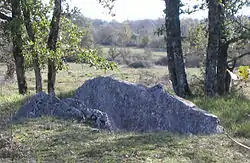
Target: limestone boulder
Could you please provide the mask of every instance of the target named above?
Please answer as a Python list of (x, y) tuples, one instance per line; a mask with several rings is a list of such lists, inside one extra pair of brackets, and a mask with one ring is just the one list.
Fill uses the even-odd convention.
[(76, 92), (75, 98), (84, 103), (89, 108), (94, 108), (106, 113), (110, 119), (113, 128), (117, 130), (128, 131), (150, 132), (157, 131), (162, 131), (162, 130), (176, 133), (191, 134), (207, 134), (220, 133), (222, 132), (222, 128), (219, 123), (219, 119), (215, 116), (199, 108), (191, 102), (170, 94), (164, 90), (164, 86), (159, 84), (150, 88), (132, 83), (118, 80), (108, 76), (109, 77), (99, 77), (86, 81)]
[(101, 111), (95, 109), (87, 108), (83, 103), (76, 99), (71, 99), (69, 98), (61, 100), (57, 97), (55, 96), (49, 95), (43, 92), (41, 92), (31, 97), (31, 98), (27, 103), (18, 110), (13, 119), (16, 120), (21, 120), (29, 118), (36, 118), (44, 116), (51, 116), (63, 119), (72, 119), (76, 120), (80, 122), (90, 122), (96, 127), (101, 129), (105, 129), (112, 130), (112, 128), (108, 117), (107, 114)]

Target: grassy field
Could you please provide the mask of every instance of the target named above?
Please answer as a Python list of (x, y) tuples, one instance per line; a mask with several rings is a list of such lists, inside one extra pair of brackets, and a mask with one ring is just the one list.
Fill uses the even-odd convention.
[[(32, 95), (34, 94), (34, 72), (27, 72), (27, 77), (29, 89), (29, 95), (25, 96), (18, 95), (16, 90), (17, 86), (16, 82), (1, 84), (0, 101), (0, 162), (24, 162), (33, 161), (41, 163), (46, 162), (67, 162), (71, 163), (76, 162), (146, 162), (169, 162), (174, 163), (185, 162), (218, 162), (233, 163), (237, 162), (241, 163), (246, 162), (250, 162), (250, 152), (234, 143), (224, 135), (200, 136), (185, 136), (175, 135), (165, 132), (140, 134), (138, 133), (108, 133), (104, 131), (100, 131), (84, 124), (80, 124), (75, 122), (63, 121), (48, 117), (30, 120), (20, 124), (10, 124), (5, 121), (11, 115)], [(139, 83), (144, 83), (150, 80), (150, 84), (155, 83), (168, 81), (164, 77), (168, 73), (166, 67), (162, 67), (156, 66), (149, 69), (130, 69), (125, 66), (121, 66), (119, 71), (110, 71), (106, 73), (100, 70), (94, 70), (86, 65), (70, 64), (70, 71), (59, 72), (57, 76), (56, 91), (57, 95), (61, 97), (69, 97), (73, 95), (74, 91), (88, 79), (101, 75), (112, 75), (120, 79), (126, 80)], [(221, 119), (221, 123), (232, 136), (237, 140), (245, 144), (250, 146), (250, 100), (238, 96), (227, 96), (229, 97), (209, 99), (202, 97), (197, 97), (189, 100), (194, 102), (203, 109), (215, 114)], [(199, 75), (198, 69), (187, 69), (189, 76), (194, 75)], [(47, 86), (46, 77), (46, 72), (43, 70), (44, 88)], [(4, 69), (1, 65), (0, 72), (2, 76)], [(172, 91), (170, 85), (168, 90)]]
[[(155, 61), (161, 58), (162, 57), (166, 56), (167, 53), (163, 51), (154, 51), (152, 50), (153, 61)], [(143, 48), (142, 48), (130, 47), (132, 48), (127, 48), (129, 49), (135, 54), (143, 54), (145, 52)], [(109, 48), (111, 47), (107, 46), (101, 46), (104, 54), (108, 54)]]

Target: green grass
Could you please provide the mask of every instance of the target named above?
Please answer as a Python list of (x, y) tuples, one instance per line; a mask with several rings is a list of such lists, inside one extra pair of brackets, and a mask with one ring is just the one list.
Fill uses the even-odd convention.
[(203, 109), (208, 111), (218, 116), (221, 120), (221, 124), (229, 131), (231, 131), (234, 136), (237, 136), (250, 138), (250, 101), (241, 97), (237, 97), (231, 96), (230, 97), (218, 98), (212, 98), (208, 99), (204, 98), (196, 98), (192, 100), (194, 103)]
[[(34, 77), (33, 72), (27, 72), (27, 76), (30, 94), (26, 96), (21, 96), (17, 94), (17, 87), (16, 83), (7, 83), (1, 87), (0, 98), (0, 134), (9, 137), (13, 136), (13, 142), (15, 142), (11, 149), (0, 148), (0, 162), (26, 162), (29, 160), (35, 160), (39, 162), (109, 162), (171, 162), (175, 163), (184, 162), (223, 162), (228, 163), (241, 162), (250, 162), (250, 152), (233, 143), (224, 135), (200, 136), (185, 136), (175, 135), (165, 132), (140, 134), (138, 133), (110, 133), (94, 129), (87, 125), (74, 122), (58, 120), (53, 118), (45, 117), (26, 121), (20, 124), (9, 124), (4, 121), (29, 99), (28, 98), (34, 94)], [(230, 97), (208, 99), (201, 97), (190, 99), (200, 107), (218, 116), (221, 120), (222, 125), (239, 141), (250, 146), (250, 100), (236, 96), (228, 96)], [(159, 79), (168, 73), (167, 67), (154, 67), (150, 69), (131, 69), (121, 65), (120, 71), (110, 71), (106, 73), (100, 70), (93, 70), (86, 65), (70, 64), (70, 72), (59, 72), (57, 76), (56, 93), (61, 97), (69, 97), (73, 95), (75, 90), (88, 79), (101, 75), (113, 75), (118, 78), (134, 82), (139, 82), (140, 75), (147, 71)], [(189, 76), (193, 74), (199, 74), (198, 69), (187, 69)], [(7, 157), (1, 157), (2, 152), (16, 153), (16, 155), (7, 154)], [(46, 88), (46, 72), (43, 70), (44, 87)], [(1, 135), (0, 137), (0, 146), (1, 144)]]
[(183, 136), (173, 135), (165, 132), (141, 134), (131, 133), (119, 133), (113, 134), (102, 131), (99, 131), (85, 125), (72, 122), (58, 120), (51, 118), (39, 118), (41, 119), (31, 120), (19, 125), (12, 126), (14, 140), (21, 143), (31, 151), (29, 155), (25, 155), (22, 157), (23, 161), (29, 157), (30, 157), (41, 162), (192, 162), (196, 161), (203, 162), (246, 162), (250, 157), (248, 151), (241, 149), (230, 142), (230, 140), (223, 135), (203, 136)]

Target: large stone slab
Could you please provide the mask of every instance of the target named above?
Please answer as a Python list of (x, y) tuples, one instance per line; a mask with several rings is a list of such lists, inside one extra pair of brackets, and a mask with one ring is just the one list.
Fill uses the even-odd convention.
[(20, 120), (28, 118), (35, 118), (45, 116), (53, 116), (58, 118), (67, 119), (74, 119), (79, 121), (80, 122), (90, 122), (95, 125), (95, 127), (102, 129), (105, 129), (112, 130), (112, 127), (108, 118), (107, 114), (99, 110), (88, 108), (80, 101), (76, 99), (73, 99), (69, 98), (61, 100), (57, 97), (55, 96), (49, 95), (43, 92), (40, 92), (34, 96), (23, 106), (18, 110), (13, 119), (16, 120)]
[(131, 131), (148, 132), (165, 130), (172, 132), (190, 134), (188, 133), (197, 134), (209, 134), (222, 132), (222, 128), (219, 124), (219, 120), (216, 116), (198, 108), (196, 105), (188, 101), (170, 94), (164, 90), (163, 85), (160, 84), (150, 88), (132, 83), (117, 80), (111, 77), (97, 77), (97, 78), (86, 81), (77, 91), (75, 98), (84, 103), (88, 108), (94, 108), (107, 113), (114, 129), (126, 131)]

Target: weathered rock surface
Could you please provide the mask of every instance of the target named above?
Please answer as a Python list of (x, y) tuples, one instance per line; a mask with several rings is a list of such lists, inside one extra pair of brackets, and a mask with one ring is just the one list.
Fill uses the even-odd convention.
[(197, 134), (209, 134), (222, 132), (222, 128), (219, 124), (219, 120), (217, 117), (202, 110), (192, 103), (188, 101), (172, 95), (165, 91), (162, 85), (157, 85), (153, 87), (149, 88), (139, 85), (127, 82), (116, 80), (111, 77), (100, 77), (86, 81), (84, 85), (78, 89), (75, 98), (84, 103), (88, 108), (94, 108), (107, 113), (111, 121), (112, 126), (117, 130), (146, 132), (165, 130), (172, 132), (190, 134), (188, 133)]
[(81, 122), (91, 122), (98, 128), (103, 129), (114, 130), (131, 131), (148, 132), (165, 130), (167, 131), (188, 134), (209, 134), (222, 132), (222, 128), (219, 124), (219, 120), (217, 117), (202, 110), (192, 103), (188, 101), (170, 94), (164, 90), (163, 85), (160, 84), (150, 88), (132, 83), (116, 80), (111, 77), (100, 77), (86, 81), (84, 85), (78, 89), (74, 98), (68, 98), (60, 100), (59, 98), (41, 92), (32, 97), (26, 104), (19, 109), (14, 118), (14, 120), (19, 120), (25, 118), (34, 118), (44, 116), (53, 116), (65, 119), (75, 119)]
[(98, 110), (94, 109), (87, 108), (81, 101), (74, 99), (66, 98), (68, 99), (61, 100), (58, 98), (54, 96), (49, 95), (43, 92), (40, 92), (34, 96), (23, 106), (18, 110), (14, 118), (14, 120), (19, 120), (27, 118), (35, 118), (43, 116), (54, 116), (58, 118), (69, 119), (73, 119), (84, 122), (89, 121), (93, 122), (96, 127), (101, 129), (105, 129), (112, 130), (112, 128), (109, 120), (107, 114)]

